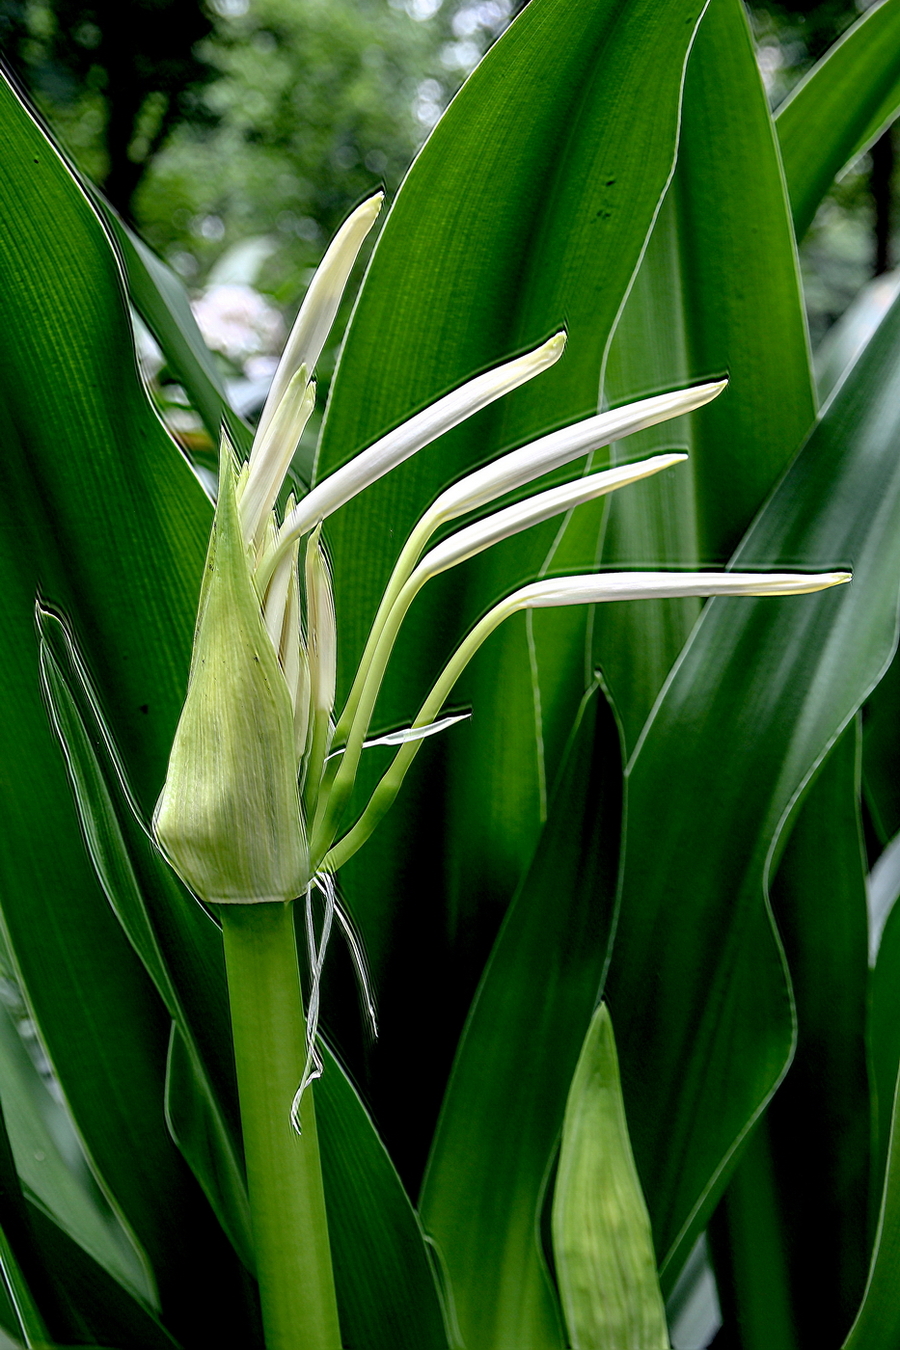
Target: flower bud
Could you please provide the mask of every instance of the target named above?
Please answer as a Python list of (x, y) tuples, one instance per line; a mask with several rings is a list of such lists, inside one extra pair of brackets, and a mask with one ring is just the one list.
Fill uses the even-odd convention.
[(154, 817), (154, 835), (170, 863), (198, 898), (210, 903), (246, 903), (293, 900), (308, 884), (308, 853), (297, 784), (294, 720), (291, 693), (263, 619), (236, 503), (234, 463), (230, 446), (222, 439), (218, 502), (205, 570), (186, 701), (175, 736), (166, 780)]

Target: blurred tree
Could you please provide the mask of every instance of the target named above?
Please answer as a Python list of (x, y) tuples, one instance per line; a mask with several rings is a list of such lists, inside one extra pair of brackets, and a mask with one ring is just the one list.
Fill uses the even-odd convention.
[(197, 44), (212, 32), (212, 21), (199, 0), (2, 0), (0, 7), (0, 45), (5, 56), (52, 123), (75, 132), (73, 151), (90, 147), (91, 170), (120, 212), (131, 218), (133, 197), (145, 170), (175, 124), (209, 117), (199, 93), (215, 72), (196, 52)]
[(326, 240), (352, 205), (379, 185), (395, 190), (417, 149), (464, 78), (512, 16), (511, 0), (486, 0), (457, 4), (430, 0), (218, 0), (216, 31), (200, 50), (218, 74), (202, 95), (212, 124), (180, 127), (149, 172), (137, 200), (138, 216), (151, 241), (186, 275), (201, 279), (224, 248), (248, 236), (267, 234), (273, 246), (263, 274), (264, 284), (283, 300), (293, 299)]

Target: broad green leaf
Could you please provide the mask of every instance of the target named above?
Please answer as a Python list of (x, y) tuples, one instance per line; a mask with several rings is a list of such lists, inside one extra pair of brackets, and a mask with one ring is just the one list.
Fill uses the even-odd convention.
[(91, 188), (91, 196), (107, 227), (120, 255), (131, 300), (157, 342), (171, 371), (181, 383), (200, 416), (214, 446), (218, 445), (223, 421), (234, 444), (245, 455), (249, 453), (252, 436), (246, 425), (230, 408), (215, 362), (205, 343), (192, 313), (186, 291), (180, 279), (119, 216), (98, 190)]
[(324, 1071), (315, 1088), (324, 1176), (342, 1330), (348, 1346), (357, 1344), (367, 1350), (448, 1350), (448, 1338), (433, 1269), (420, 1224), (395, 1169), (364, 1106), (336, 1057), (322, 1044)]
[[(673, 181), (611, 344), (604, 380), (605, 399), (614, 404), (656, 389), (728, 373), (728, 390), (696, 416), (646, 431), (616, 447), (617, 457), (643, 456), (677, 444), (689, 449), (690, 461), (647, 483), (635, 485), (611, 498), (601, 557), (604, 567), (694, 566), (726, 559), (810, 429), (815, 410), (795, 250), (771, 121), (743, 8), (736, 0), (713, 0), (702, 22), (688, 62), (678, 160)], [(632, 747), (700, 608), (696, 602), (655, 601), (601, 607), (594, 617), (594, 655), (612, 689)], [(547, 640), (538, 650), (543, 696), (547, 670), (560, 657)]]
[[(170, 1128), (248, 1267), (254, 1262), (240, 1158), (235, 1156), (234, 1094), (220, 929), (177, 882), (140, 825), (87, 674), (59, 617), (41, 615), (43, 663), (89, 850), (108, 899), (174, 1018), (167, 1068), (166, 1109)], [(317, 1090), (331, 1230), (335, 1251), (342, 1324), (351, 1344), (356, 1340), (372, 1350), (446, 1346), (441, 1309), (424, 1241), (411, 1205), (368, 1116), (339, 1064), (328, 1054), (325, 1075)], [(218, 1062), (215, 1045), (226, 1051), (227, 1066)]]
[[(41, 679), (53, 726), (60, 741), (88, 852), (106, 897), (174, 1021), (166, 1068), (166, 1108), (169, 1127), (246, 1267), (253, 1270), (253, 1249), (245, 1178), (233, 1103), (221, 1106), (175, 982), (171, 976), (145, 898), (144, 874), (158, 880), (157, 888), (170, 902), (179, 945), (202, 942), (198, 929), (213, 928), (213, 922), (188, 895), (169, 882), (168, 869), (159, 856), (130, 796), (88, 675), (62, 618), (39, 609), (37, 619), (41, 640)], [(235, 1093), (230, 1069), (216, 1063), (226, 1099)], [(210, 986), (218, 971), (210, 962), (202, 992), (216, 995)], [(219, 1034), (227, 1036), (227, 1022), (220, 1016)], [(208, 1006), (199, 1017), (214, 1017)]]
[(804, 236), (819, 205), (839, 171), (869, 147), (900, 110), (900, 4), (895, 0), (884, 0), (868, 9), (800, 82), (776, 112), (776, 123), (797, 238)]
[(869, 1230), (870, 1092), (865, 1049), (869, 973), (865, 874), (858, 806), (858, 719), (839, 737), (802, 804), (772, 885), (772, 902), (790, 973), (797, 1019), (797, 1047), (789, 1070), (758, 1126), (729, 1186), (717, 1218), (716, 1271), (724, 1308), (741, 1330), (741, 1345), (748, 1350), (836, 1342), (849, 1330), (865, 1286)]
[(591, 1021), (567, 1098), (553, 1204), (553, 1245), (556, 1273), (570, 1341), (575, 1350), (627, 1346), (637, 1350), (669, 1350), (666, 1317), (658, 1281), (650, 1223), (630, 1147), (611, 1021), (606, 1004), (601, 1004)]
[[(568, 352), (552, 370), (416, 456), (329, 520), (345, 689), (392, 563), (415, 519), (442, 486), (499, 451), (597, 409), (603, 351), (673, 165), (684, 60), (705, 0), (532, 0), (488, 54), (450, 106), (412, 167), (377, 242), (332, 387), (317, 469), (319, 477), (443, 391), (566, 325)], [(343, 870), (342, 881), (379, 975), (387, 933), (396, 938), (391, 959), (397, 980), (384, 1005), (383, 1086), (374, 1104), (390, 1140), (409, 1157), (409, 1176), (417, 1173), (462, 1018), (502, 912), (534, 849), (546, 796), (529, 659), (528, 628), (523, 621), (496, 635), (471, 666), (457, 696), (475, 705), (473, 723), (426, 751), (401, 800), (364, 853)], [(408, 721), (458, 637), (499, 594), (537, 572), (558, 526), (551, 523), (431, 583), (406, 621), (376, 717), (384, 727)], [(556, 731), (548, 771), (551, 782), (587, 680), (581, 667), (567, 686), (565, 711), (545, 710)], [(410, 1061), (427, 1062), (421, 1093), (410, 1103), (392, 1087)], [(437, 1010), (421, 1055), (419, 996)], [(435, 955), (425, 972), (418, 954), (424, 942)], [(432, 896), (427, 917), (417, 897)]]
[(149, 1305), (155, 1296), (137, 1254), (111, 1212), (104, 1207), (76, 1142), (63, 1110), (40, 1077), (6, 1008), (0, 1010), (0, 1091), (4, 1116), (17, 1171), (24, 1187), (44, 1206), (58, 1224), (116, 1279)]
[(448, 1272), (462, 1339), (469, 1350), (564, 1350), (561, 1315), (539, 1243), (539, 1216), (552, 1157), (562, 1124), (567, 1093), (602, 980), (614, 919), (621, 804), (618, 732), (609, 709), (597, 694), (587, 699), (533, 863), (507, 913), (470, 1014), (449, 1083), (423, 1189), (422, 1214)]
[[(0, 410), (4, 425), (5, 487), (0, 513), (0, 567), (6, 715), (2, 732), (4, 844), (0, 862), (3, 920), (21, 984), (92, 1164), (151, 1262), (166, 1322), (189, 1342), (243, 1326), (239, 1266), (166, 1128), (163, 1098), (169, 1018), (101, 892), (84, 851), (61, 759), (41, 703), (33, 616), (36, 593), (65, 610), (78, 632), (145, 811), (156, 797), (181, 702), (210, 514), (208, 501), (147, 400), (137, 372), (121, 277), (102, 227), (67, 168), (5, 84), (0, 101), (4, 153), (0, 170)], [(35, 850), (35, 838), (52, 840), (52, 846)], [(210, 1261), (195, 1263), (198, 1247)]]
[(741, 566), (812, 568), (852, 563), (855, 578), (846, 595), (708, 604), (662, 694), (629, 766), (629, 817), (621, 918), (608, 989), (617, 1035), (632, 1140), (665, 1278), (671, 1282), (725, 1181), (739, 1144), (782, 1076), (792, 1049), (792, 1013), (783, 958), (767, 908), (766, 887), (774, 851), (790, 810), (825, 753), (883, 673), (895, 646), (900, 553), (900, 481), (896, 451), (900, 428), (893, 390), (900, 371), (900, 306), (895, 305), (757, 520), (733, 561)]

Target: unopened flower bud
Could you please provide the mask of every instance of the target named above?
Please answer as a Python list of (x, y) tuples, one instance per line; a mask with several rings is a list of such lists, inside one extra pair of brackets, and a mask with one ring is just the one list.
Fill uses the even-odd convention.
[(199, 899), (212, 903), (247, 903), (290, 900), (303, 892), (308, 882), (308, 853), (297, 785), (294, 712), (288, 684), (263, 619), (236, 503), (234, 466), (230, 446), (222, 440), (218, 502), (205, 571), (186, 702), (176, 732), (165, 783), (154, 817), (154, 834), (170, 863)]

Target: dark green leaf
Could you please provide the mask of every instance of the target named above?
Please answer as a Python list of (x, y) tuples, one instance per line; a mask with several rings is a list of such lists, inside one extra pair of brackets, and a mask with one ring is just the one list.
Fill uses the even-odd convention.
[(534, 860), (504, 922), (467, 1023), (445, 1099), (423, 1191), (422, 1216), (448, 1270), (463, 1342), (472, 1350), (561, 1350), (565, 1343), (561, 1314), (538, 1239), (538, 1218), (554, 1149), (561, 1129), (568, 1090), (602, 980), (614, 918), (621, 804), (619, 732), (603, 699), (595, 694), (586, 702)]
[(68, 170), (5, 84), (0, 101), (4, 150), (0, 175), (0, 410), (4, 425), (4, 492), (0, 515), (0, 560), (5, 708), (2, 736), (4, 840), (0, 866), (4, 923), (23, 989), (92, 1162), (151, 1262), (167, 1322), (190, 1343), (242, 1325), (238, 1280), (223, 1275), (237, 1264), (194, 1180), (168, 1135), (162, 1107), (169, 1018), (91, 873), (63, 768), (40, 698), (33, 613), (37, 592), (71, 616), (145, 812), (157, 795), (183, 693), (211, 510), (193, 475), (153, 412), (138, 378), (122, 281), (103, 229)]
[(157, 341), (171, 371), (181, 383), (201, 418), (214, 446), (218, 446), (220, 430), (224, 421), (233, 444), (246, 456), (249, 452), (252, 436), (246, 425), (230, 408), (213, 358), (205, 343), (192, 313), (185, 288), (174, 272), (125, 224), (99, 191), (92, 189), (91, 195), (117, 246), (125, 272), (129, 294), (136, 309)]
[(740, 1329), (742, 1348), (772, 1350), (779, 1346), (839, 1344), (854, 1318), (865, 1285), (869, 1231), (869, 1148), (872, 1135), (865, 1042), (869, 971), (865, 872), (858, 807), (858, 723), (852, 723), (833, 748), (801, 807), (772, 886), (772, 901), (791, 976), (798, 1027), (797, 1049), (786, 1077), (757, 1127), (728, 1189), (717, 1224), (716, 1271), (724, 1308)]
[[(418, 514), (446, 482), (512, 444), (596, 410), (605, 346), (673, 164), (684, 61), (703, 0), (634, 0), (532, 0), (470, 78), (429, 139), (400, 191), (376, 246), (333, 385), (319, 459), (320, 476), (449, 387), (567, 325), (569, 350), (554, 369), (414, 457), (329, 521), (345, 688), (391, 565)], [(461, 702), (474, 702), (473, 724), (425, 752), (400, 804), (341, 878), (379, 973), (387, 933), (395, 937), (392, 975), (383, 1008), (382, 1086), (375, 1107), (411, 1178), (419, 1168), (460, 1024), (503, 909), (534, 850), (546, 797), (529, 654), (529, 628), (524, 622), (509, 624), (478, 657), (457, 692)], [(383, 725), (398, 725), (417, 709), (455, 640), (497, 595), (538, 570), (558, 526), (550, 523), (433, 583), (406, 621), (377, 715)], [(583, 648), (557, 696), (561, 707), (544, 706), (551, 782), (586, 681)], [(416, 1101), (399, 1094), (406, 1062), (429, 1064)], [(437, 1010), (426, 1028), (419, 1014), (420, 999)], [(435, 956), (426, 971), (417, 955), (424, 943)], [(418, 900), (431, 895), (427, 916)]]
[(342, 1331), (347, 1346), (359, 1346), (369, 1350), (447, 1350), (448, 1342), (434, 1274), (420, 1224), (393, 1165), (357, 1093), (335, 1057), (323, 1046), (324, 1072), (315, 1089), (320, 1122), (320, 1141)]
[(621, 920), (609, 986), (632, 1138), (665, 1275), (671, 1280), (704, 1222), (743, 1136), (783, 1074), (792, 1049), (792, 1014), (783, 960), (766, 904), (765, 890), (773, 852), (790, 809), (827, 750), (877, 681), (894, 651), (900, 557), (900, 479), (896, 449), (900, 431), (894, 388), (900, 373), (900, 306), (894, 306), (733, 559), (740, 566), (821, 568), (853, 564), (855, 581), (841, 593), (776, 600), (729, 600), (709, 603), (668, 683), (629, 768), (629, 823)]
[(900, 110), (900, 2), (884, 0), (871, 7), (795, 88), (777, 111), (776, 123), (797, 238), (803, 237), (829, 187), (842, 168), (867, 149)]
[[(815, 410), (793, 239), (772, 127), (743, 8), (736, 0), (714, 0), (702, 21), (688, 64), (678, 162), (672, 185), (611, 344), (604, 385), (607, 400), (614, 405), (653, 390), (728, 373), (729, 388), (699, 415), (641, 433), (617, 447), (622, 458), (636, 458), (678, 444), (690, 450), (690, 461), (613, 496), (601, 555), (604, 567), (691, 566), (725, 560), (811, 427)], [(695, 601), (647, 601), (600, 607), (594, 618), (594, 652), (621, 710), (629, 746), (633, 745), (700, 608)], [(538, 650), (542, 672), (559, 658), (547, 641)]]

